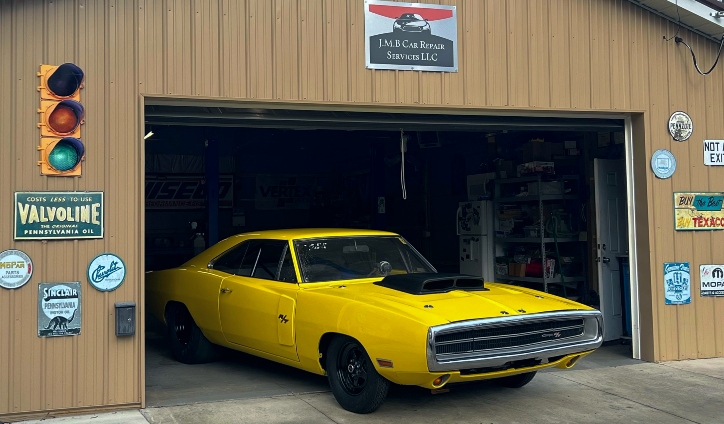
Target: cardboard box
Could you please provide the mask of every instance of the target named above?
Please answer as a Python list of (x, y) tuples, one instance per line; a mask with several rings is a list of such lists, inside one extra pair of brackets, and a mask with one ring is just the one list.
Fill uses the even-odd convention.
[(508, 272), (510, 276), (523, 277), (527, 276), (526, 275), (526, 264), (513, 263), (509, 263), (511, 264), (508, 264)]

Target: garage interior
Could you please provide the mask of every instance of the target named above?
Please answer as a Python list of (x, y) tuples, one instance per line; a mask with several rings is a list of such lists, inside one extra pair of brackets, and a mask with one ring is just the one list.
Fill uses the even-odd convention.
[[(215, 242), (235, 234), (275, 228), (318, 227), (370, 228), (400, 233), (441, 272), (468, 272), (498, 281), (547, 291), (598, 308), (607, 307), (607, 327), (606, 344), (578, 366), (587, 367), (618, 365), (631, 362), (630, 300), (627, 264), (624, 121), (620, 119), (423, 114), (161, 105), (145, 106), (145, 152), (145, 262), (147, 271), (176, 267)], [(149, 317), (146, 322), (146, 357), (147, 405), (156, 406), (328, 390), (326, 379), (237, 352), (230, 352), (218, 363), (189, 366), (175, 362), (168, 352), (162, 326)], [(216, 195), (205, 188), (218, 184)]]

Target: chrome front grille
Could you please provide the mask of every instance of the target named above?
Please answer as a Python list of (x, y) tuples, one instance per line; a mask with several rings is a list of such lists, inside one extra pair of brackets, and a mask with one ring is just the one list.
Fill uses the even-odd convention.
[(522, 346), (579, 336), (583, 334), (584, 328), (584, 319), (569, 319), (565, 320), (546, 321), (531, 323), (516, 324), (472, 330), (466, 330), (444, 334), (440, 334), (435, 337), (435, 346), (437, 355), (464, 353), (494, 349), (507, 348)]
[(568, 311), (482, 319), (452, 323), (430, 328), (428, 335), (428, 366), (431, 371), (447, 371), (473, 368), (498, 367), (523, 359), (544, 359), (591, 350), (599, 347), (602, 343), (603, 331), (603, 319), (600, 311)]

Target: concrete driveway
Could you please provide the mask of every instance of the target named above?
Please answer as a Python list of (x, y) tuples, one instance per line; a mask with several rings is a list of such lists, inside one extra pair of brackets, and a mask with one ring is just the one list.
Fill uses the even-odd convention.
[(661, 364), (645, 363), (574, 370), (542, 372), (528, 385), (520, 389), (504, 389), (489, 383), (480, 383), (457, 387), (448, 393), (435, 395), (421, 389), (394, 386), (382, 407), (375, 413), (363, 416), (349, 413), (339, 407), (330, 392), (300, 393), (168, 407), (148, 408), (141, 412), (149, 423), (395, 423), (595, 423), (724, 423), (724, 358)]
[(644, 363), (630, 358), (629, 346), (609, 344), (580, 361), (572, 370), (547, 370), (539, 373), (531, 383), (520, 389), (508, 389), (486, 382), (454, 386), (450, 392), (434, 395), (420, 388), (393, 386), (384, 404), (376, 413), (365, 415), (350, 414), (338, 405), (329, 391), (327, 379), (233, 351), (220, 362), (190, 366), (178, 363), (170, 357), (160, 334), (149, 331), (147, 343), (147, 409), (42, 420), (53, 424), (110, 423), (138, 424), (155, 423), (390, 423), (646, 423), (724, 423), (724, 358), (660, 363)]

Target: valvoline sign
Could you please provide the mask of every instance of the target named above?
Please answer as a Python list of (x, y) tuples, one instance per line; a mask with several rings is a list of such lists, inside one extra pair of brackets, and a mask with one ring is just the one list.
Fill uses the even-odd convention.
[(365, 35), (366, 67), (370, 69), (385, 69), (431, 71), (457, 72), (457, 34), (456, 7), (443, 5), (366, 0), (364, 4), (365, 10)]

